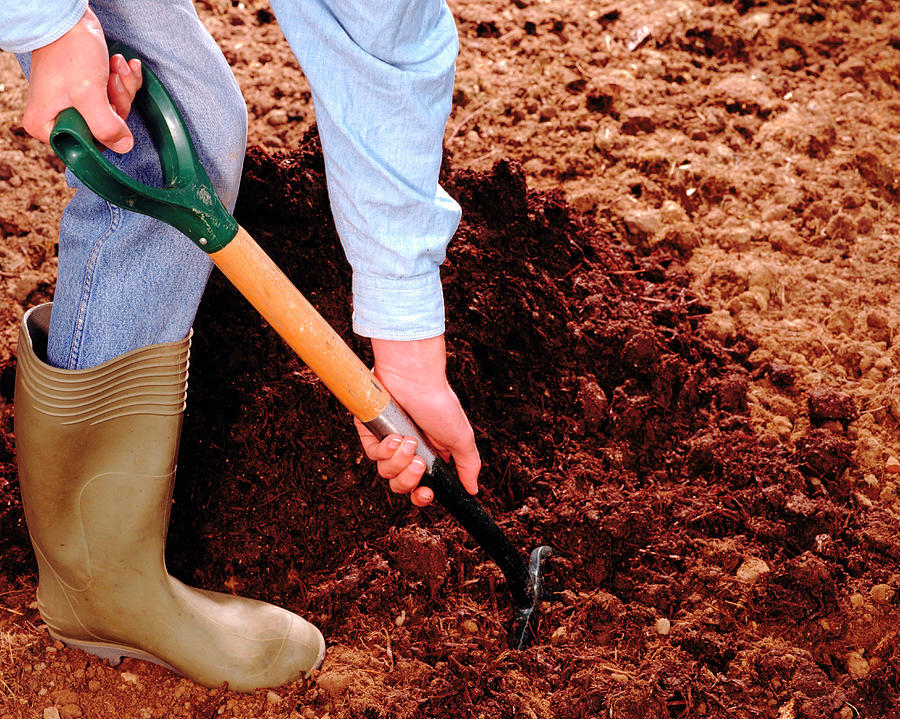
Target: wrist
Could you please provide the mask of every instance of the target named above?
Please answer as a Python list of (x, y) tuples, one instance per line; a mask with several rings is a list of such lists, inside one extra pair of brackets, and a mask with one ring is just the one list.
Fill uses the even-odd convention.
[(446, 351), (444, 335), (442, 334), (431, 338), (405, 341), (371, 338), (376, 374), (381, 377), (395, 377), (428, 385), (432, 385), (437, 382), (446, 383)]

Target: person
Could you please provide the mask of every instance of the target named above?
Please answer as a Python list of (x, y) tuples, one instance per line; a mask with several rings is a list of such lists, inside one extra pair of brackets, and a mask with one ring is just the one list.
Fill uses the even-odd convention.
[[(116, 662), (126, 655), (163, 664), (207, 686), (227, 684), (240, 692), (276, 686), (310, 673), (323, 659), (325, 643), (318, 629), (295, 614), (262, 602), (188, 587), (167, 574), (163, 553), (186, 390), (191, 324), (212, 267), (208, 257), (177, 231), (147, 216), (127, 212), (100, 199), (67, 173), (76, 193), (65, 209), (59, 229), (58, 279), (52, 303), (27, 310), (20, 331), (15, 402), (15, 431), (23, 505), (39, 569), (38, 608), (53, 637)], [(458, 43), (454, 22), (444, 0), (412, 0), (394, 5), (365, 0), (272, 0), (277, 19), (310, 82), (325, 159), (330, 204), (353, 275), (353, 329), (373, 342), (374, 373), (446, 458), (454, 458), (463, 486), (475, 494), (480, 462), (471, 427), (445, 376), (444, 312), (438, 269), (461, 212), (438, 184), (444, 126), (448, 117)], [(128, 111), (142, 80), (142, 63), (108, 55), (107, 39), (132, 46), (166, 86), (182, 112), (201, 159), (224, 205), (233, 209), (238, 191), (246, 140), (246, 109), (230, 68), (188, 0), (87, 0), (25, 0), (0, 6), (0, 48), (15, 53), (30, 82), (22, 125), (33, 137), (46, 142), (58, 113), (71, 105), (80, 111), (115, 166), (148, 185), (160, 182), (159, 162), (142, 119)], [(394, 492), (410, 493), (413, 504), (424, 506), (432, 500), (431, 490), (418, 485), (425, 468), (412, 438), (391, 435), (380, 441), (358, 424), (362, 445)]]

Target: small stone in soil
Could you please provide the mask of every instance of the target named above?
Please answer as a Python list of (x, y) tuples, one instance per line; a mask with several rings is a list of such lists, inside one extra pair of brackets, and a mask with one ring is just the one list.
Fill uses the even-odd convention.
[(830, 420), (849, 421), (856, 418), (858, 411), (852, 397), (844, 392), (827, 386), (820, 385), (810, 389), (808, 399), (810, 418), (815, 421), (825, 421)]
[(288, 121), (288, 115), (286, 111), (280, 108), (276, 108), (269, 113), (266, 119), (268, 123), (273, 126), (278, 126), (286, 124)]
[(774, 361), (770, 364), (768, 372), (770, 379), (775, 386), (783, 389), (792, 386), (796, 380), (796, 370), (788, 364), (782, 362)]
[(637, 210), (626, 213), (622, 218), (630, 233), (640, 236), (652, 236), (658, 233), (662, 228), (662, 223), (658, 211), (654, 210)]
[(665, 618), (658, 618), (655, 623), (655, 629), (657, 633), (661, 636), (669, 636), (671, 629), (671, 623), (669, 619)]
[(869, 594), (874, 601), (881, 604), (890, 604), (894, 596), (895, 592), (891, 586), (886, 584), (875, 584), (870, 590)]
[(746, 558), (738, 568), (736, 574), (738, 580), (748, 584), (755, 584), (761, 576), (769, 572), (770, 568), (764, 560), (754, 557)]
[(846, 661), (847, 663), (847, 669), (850, 675), (856, 678), (861, 678), (866, 676), (869, 671), (869, 662), (858, 652), (852, 651), (848, 653)]
[(352, 679), (350, 673), (338, 672), (324, 672), (317, 678), (316, 683), (333, 697), (338, 697), (350, 686)]
[(478, 633), (479, 628), (476, 622), (470, 619), (462, 621), (461, 625), (465, 632), (473, 635)]
[(826, 327), (833, 332), (840, 332), (848, 334), (852, 332), (854, 325), (854, 319), (850, 313), (845, 308), (838, 308), (826, 321)]
[(886, 328), (889, 323), (889, 318), (887, 314), (880, 310), (871, 310), (866, 317), (867, 326), (874, 328)]

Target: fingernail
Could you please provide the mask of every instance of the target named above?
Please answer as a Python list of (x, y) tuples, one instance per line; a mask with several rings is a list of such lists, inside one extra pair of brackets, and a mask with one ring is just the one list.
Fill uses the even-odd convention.
[(135, 64), (131, 67), (132, 71), (136, 75), (140, 77), (142, 74), (142, 65), (139, 59), (136, 58), (131, 61)]
[(426, 465), (423, 459), (419, 457), (415, 457), (410, 463), (410, 467), (414, 467), (418, 471), (423, 473), (426, 469)]
[(404, 454), (411, 456), (415, 454), (417, 443), (415, 440), (405, 440), (403, 443), (402, 450)]
[(390, 451), (394, 451), (401, 445), (402, 439), (398, 437), (390, 439), (388, 443), (388, 448)]
[(115, 152), (121, 154), (127, 153), (131, 150), (133, 145), (133, 141), (128, 138), (120, 140), (109, 147)]
[(117, 91), (124, 94), (126, 90), (119, 74), (114, 75), (114, 84)]

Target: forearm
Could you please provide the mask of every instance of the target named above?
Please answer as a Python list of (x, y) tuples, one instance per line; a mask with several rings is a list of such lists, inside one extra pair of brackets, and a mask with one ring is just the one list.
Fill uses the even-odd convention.
[(88, 0), (6, 0), (0, 4), (0, 50), (16, 53), (26, 53), (54, 42), (68, 31), (81, 19), (88, 7)]
[(460, 208), (438, 185), (444, 131), (451, 104), (454, 68), (458, 46), (454, 22), (442, 0), (416, 0), (394, 4), (363, 0), (311, 0), (301, 3), (276, 2), (272, 2), (281, 25), (310, 82), (316, 107), (317, 123), (324, 150), (330, 200), (338, 232), (354, 274), (354, 331), (365, 336), (401, 340), (423, 339), (443, 333), (443, 306), (438, 268), (445, 258), (445, 249), (459, 222)]

